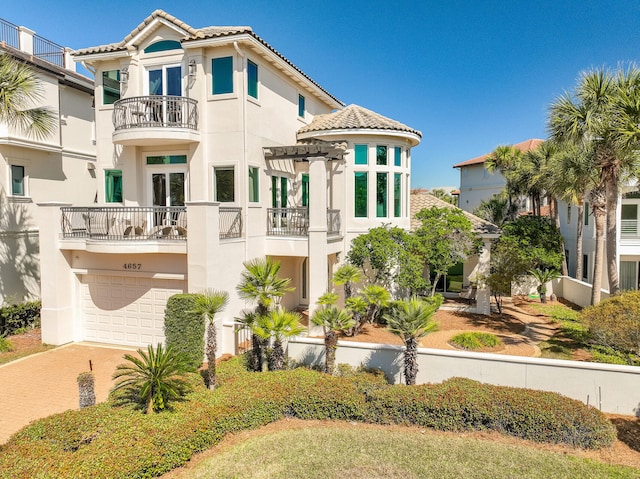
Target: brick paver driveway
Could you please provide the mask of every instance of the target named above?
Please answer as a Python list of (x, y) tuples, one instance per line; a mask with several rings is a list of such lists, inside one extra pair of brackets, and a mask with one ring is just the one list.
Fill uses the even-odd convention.
[(82, 343), (74, 343), (31, 356), (0, 366), (0, 440), (0, 444), (6, 442), (10, 436), (34, 420), (71, 409), (78, 409), (78, 389), (76, 380), (79, 373), (89, 370), (89, 361), (91, 360), (96, 381), (96, 396), (98, 402), (104, 401), (113, 384), (111, 378), (116, 366), (124, 361), (122, 356), (135, 350)]

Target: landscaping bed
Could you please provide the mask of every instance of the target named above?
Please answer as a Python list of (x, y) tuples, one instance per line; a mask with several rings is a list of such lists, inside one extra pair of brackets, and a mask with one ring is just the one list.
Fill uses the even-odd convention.
[(20, 358), (48, 350), (55, 346), (42, 344), (41, 337), (41, 329), (30, 329), (20, 334), (12, 335), (7, 338), (13, 347), (11, 351), (0, 352), (0, 364), (4, 364)]

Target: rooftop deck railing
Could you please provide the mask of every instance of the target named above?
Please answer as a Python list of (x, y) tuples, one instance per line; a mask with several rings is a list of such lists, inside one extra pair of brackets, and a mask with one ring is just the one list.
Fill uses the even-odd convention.
[(116, 130), (123, 130), (135, 128), (181, 128), (193, 130), (198, 130), (198, 116), (197, 101), (191, 98), (176, 96), (168, 96), (150, 95), (120, 99), (114, 103), (113, 116), (113, 123)]
[(20, 44), (20, 27), (3, 19), (0, 19), (0, 42), (18, 50), (31, 54), (35, 57), (64, 68), (69, 68), (65, 63), (65, 49), (64, 47), (36, 34), (32, 35), (33, 41), (33, 51)]
[(11, 47), (16, 49), (20, 49), (19, 38), (19, 28), (18, 26), (3, 19), (0, 19), (0, 41)]

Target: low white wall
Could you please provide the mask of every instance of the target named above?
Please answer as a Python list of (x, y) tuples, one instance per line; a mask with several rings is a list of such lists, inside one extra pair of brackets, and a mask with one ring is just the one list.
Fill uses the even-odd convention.
[[(552, 281), (552, 291), (559, 297), (561, 297), (579, 306), (584, 307), (591, 305), (591, 297), (592, 285), (588, 283), (566, 276), (562, 277)], [(609, 299), (609, 291), (602, 289), (601, 292), (601, 300)], [(549, 294), (552, 293), (550, 289)]]
[[(491, 384), (556, 392), (594, 406), (605, 412), (640, 416), (640, 368), (637, 367), (513, 356), (420, 348), (418, 352), (418, 372), (417, 383), (438, 383), (452, 377), (463, 377)], [(358, 366), (362, 365), (383, 370), (389, 379), (396, 383), (402, 383), (403, 347), (396, 346), (339, 341), (336, 353), (336, 362)], [(324, 363), (324, 345), (322, 339), (298, 338), (288, 342), (288, 353), (291, 358), (309, 365)]]

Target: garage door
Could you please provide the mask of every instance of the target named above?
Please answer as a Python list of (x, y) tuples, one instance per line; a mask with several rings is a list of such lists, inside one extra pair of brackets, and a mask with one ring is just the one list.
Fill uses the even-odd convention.
[(186, 291), (186, 281), (123, 276), (91, 275), (83, 275), (81, 285), (83, 340), (122, 345), (145, 347), (149, 344), (156, 344), (164, 341), (164, 316), (167, 299), (174, 294)]

